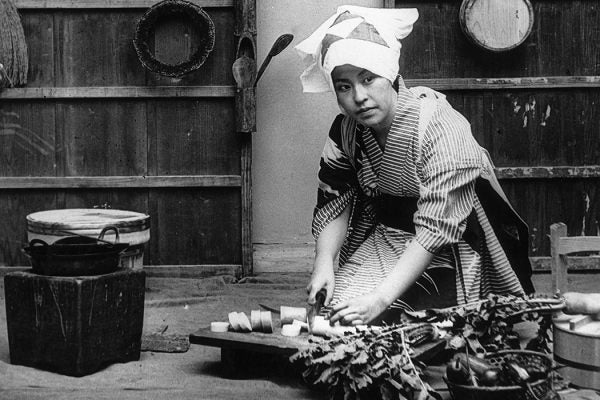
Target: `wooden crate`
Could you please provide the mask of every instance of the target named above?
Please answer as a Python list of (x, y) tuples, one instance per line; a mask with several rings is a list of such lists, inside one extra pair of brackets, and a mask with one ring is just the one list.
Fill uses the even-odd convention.
[(26, 272), (13, 272), (4, 277), (8, 338), (11, 363), (43, 369), (67, 375), (78, 376), (88, 375), (115, 362), (127, 362), (139, 359), (143, 323), (145, 288), (145, 272), (141, 270), (123, 270), (110, 274), (85, 277), (64, 277), (44, 276)]

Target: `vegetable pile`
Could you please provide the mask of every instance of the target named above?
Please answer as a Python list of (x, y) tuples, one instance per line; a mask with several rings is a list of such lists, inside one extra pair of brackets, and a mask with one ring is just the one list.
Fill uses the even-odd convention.
[(564, 299), (553, 298), (502, 296), (494, 295), (480, 301), (446, 309), (434, 309), (408, 314), (410, 321), (388, 326), (359, 328), (355, 333), (348, 332), (342, 336), (326, 340), (311, 339), (308, 348), (302, 350), (291, 357), (292, 361), (304, 362), (303, 378), (309, 383), (327, 389), (331, 398), (357, 399), (362, 398), (411, 399), (418, 395), (419, 400), (440, 398), (439, 394), (423, 381), (423, 372), (426, 365), (414, 361), (411, 357), (414, 353), (414, 347), (426, 341), (437, 338), (436, 330), (444, 337), (447, 349), (458, 357), (448, 363), (447, 371), (453, 382), (474, 385), (502, 385), (511, 383), (529, 382), (540, 377), (543, 372), (547, 377), (548, 371), (528, 371), (516, 362), (508, 362), (498, 368), (475, 356), (510, 349), (521, 349), (521, 337), (512, 329), (515, 323), (525, 321), (536, 323), (538, 327), (537, 335), (526, 344), (526, 349), (544, 353), (550, 352), (551, 312), (565, 308)]
[(331, 399), (342, 398), (346, 399), (371, 398), (394, 399), (412, 398), (419, 391), (419, 399), (442, 399), (421, 377), (424, 365), (414, 362), (411, 357), (414, 351), (412, 347), (435, 338), (436, 332), (432, 324), (425, 323), (393, 325), (384, 327), (369, 327), (357, 328), (355, 333), (348, 332), (341, 336), (330, 339), (314, 338), (310, 340), (311, 345), (292, 356), (289, 360), (303, 362), (305, 366), (303, 377), (308, 382), (328, 390)]

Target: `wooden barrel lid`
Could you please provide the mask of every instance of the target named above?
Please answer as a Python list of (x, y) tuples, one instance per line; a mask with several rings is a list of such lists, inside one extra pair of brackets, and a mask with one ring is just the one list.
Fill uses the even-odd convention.
[(561, 375), (577, 386), (600, 390), (600, 315), (567, 315), (561, 313), (553, 318), (553, 359), (564, 366), (561, 370)]
[(473, 43), (487, 50), (498, 52), (510, 50), (523, 43), (532, 31), (534, 16), (533, 8), (529, 0), (463, 0), (460, 9), (459, 19), (462, 30)]
[(561, 313), (553, 318), (554, 327), (562, 331), (572, 334), (587, 337), (596, 338), (600, 341), (600, 315), (588, 315), (578, 314), (570, 315)]
[[(118, 229), (121, 242), (135, 244), (146, 243), (149, 239), (150, 217), (146, 214), (130, 211), (110, 209), (58, 209), (37, 212), (30, 214), (26, 217), (29, 240), (36, 238), (43, 240), (50, 244), (61, 237), (68, 236), (70, 231), (82, 235), (97, 237), (104, 227), (113, 226)], [(114, 235), (113, 232), (107, 232), (106, 239), (111, 240), (109, 236)]]

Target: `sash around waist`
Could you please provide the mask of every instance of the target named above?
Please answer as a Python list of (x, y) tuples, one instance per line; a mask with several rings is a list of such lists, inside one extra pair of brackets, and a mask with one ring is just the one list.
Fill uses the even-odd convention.
[[(374, 199), (374, 204), (377, 215), (378, 222), (386, 226), (396, 229), (415, 234), (416, 232), (414, 221), (414, 215), (417, 210), (418, 197), (403, 197), (386, 194), (382, 194)], [(467, 225), (463, 236), (463, 240), (468, 243), (473, 250), (479, 251), (480, 240), (484, 237), (482, 229), (477, 219), (475, 210), (473, 209), (467, 219)]]
[(373, 199), (378, 221), (384, 225), (393, 228), (398, 229), (415, 234), (415, 227), (413, 219), (414, 214), (417, 210), (418, 197), (403, 197), (386, 194), (382, 194)]

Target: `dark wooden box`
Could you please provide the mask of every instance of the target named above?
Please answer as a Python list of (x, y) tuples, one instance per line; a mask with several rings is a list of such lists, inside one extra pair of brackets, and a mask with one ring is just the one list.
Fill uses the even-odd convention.
[(11, 363), (33, 367), (73, 376), (81, 376), (93, 373), (113, 363), (139, 360), (144, 313), (145, 275), (144, 270), (122, 270), (117, 272), (103, 275), (80, 277), (61, 277), (37, 275), (30, 272), (16, 272), (7, 274), (4, 279), (8, 338)]

